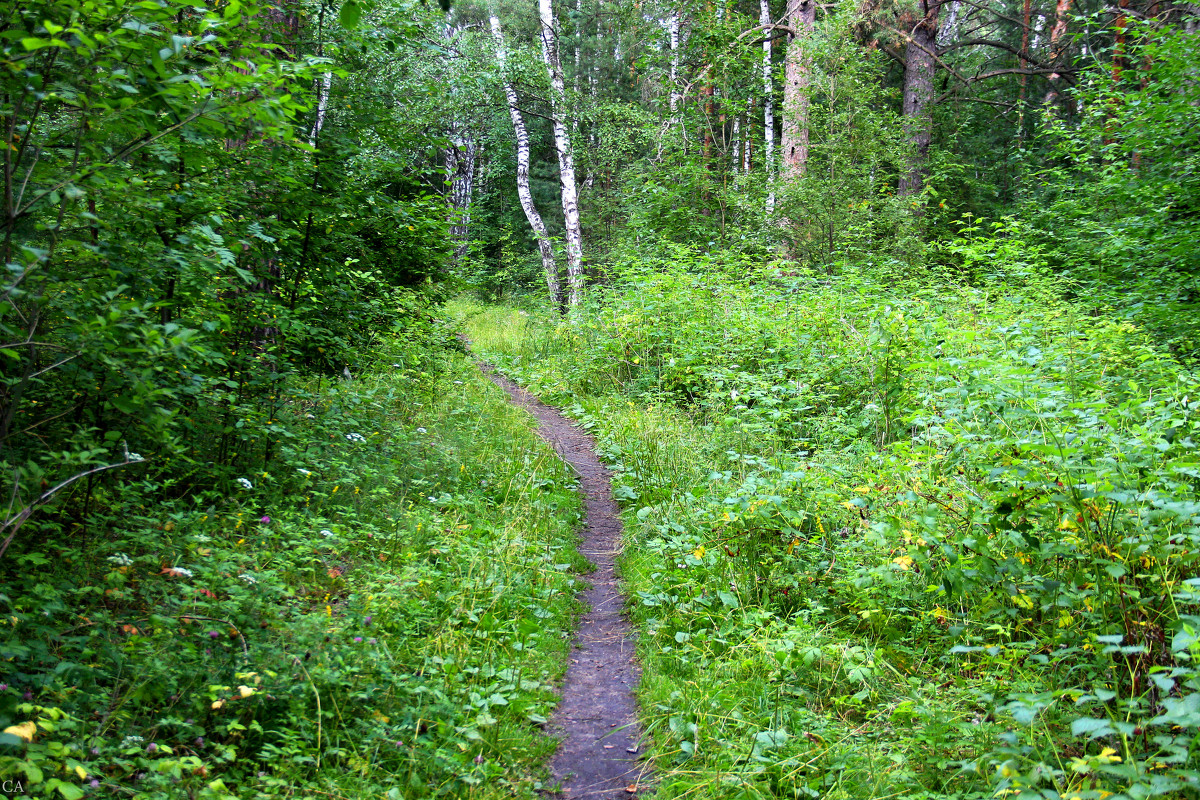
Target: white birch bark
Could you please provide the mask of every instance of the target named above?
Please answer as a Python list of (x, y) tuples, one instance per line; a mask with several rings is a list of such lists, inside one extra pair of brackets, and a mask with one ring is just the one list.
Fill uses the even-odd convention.
[(452, 135), (451, 146), (445, 150), (446, 169), (450, 177), (450, 238), (456, 242), (454, 256), (456, 262), (461, 263), (469, 247), (469, 230), (474, 179), (478, 161), (478, 150), (476, 142), (466, 133), (456, 133)]
[[(768, 192), (766, 200), (766, 216), (771, 217), (774, 212), (775, 202), (774, 179), (775, 175), (774, 152), (774, 113), (771, 44), (769, 35), (763, 45), (763, 61), (762, 66), (764, 122), (764, 151), (763, 155), (768, 186)], [(769, 0), (760, 0), (760, 24), (765, 26), (772, 24)]]
[(310, 133), (309, 140), (310, 145), (315, 148), (321, 130), (324, 124), (332, 82), (332, 76), (331, 72), (325, 72), (322, 76), (321, 83), (319, 89), (317, 112), (313, 127)]
[(731, 153), (732, 166), (735, 172), (741, 164), (742, 156), (742, 146), (740, 134), (740, 128), (741, 114), (735, 114), (732, 122), (731, 141), (732, 142)]
[(489, 20), (495, 46), (497, 62), (502, 76), (504, 91), (514, 129), (517, 148), (517, 185), (519, 201), (536, 238), (549, 294), (555, 306), (561, 308), (563, 303), (562, 292), (558, 277), (558, 269), (554, 256), (552, 246), (543, 221), (533, 201), (529, 180), (530, 158), (530, 138), (519, 108), (515, 89), (505, 73), (507, 55), (499, 19), (493, 12)]
[(583, 278), (582, 257), (582, 233), (578, 205), (578, 193), (572, 147), (566, 117), (566, 102), (564, 78), (558, 46), (558, 34), (555, 24), (552, 0), (539, 0), (539, 10), (543, 56), (551, 83), (551, 100), (555, 146), (558, 154), (567, 256), (568, 288), (568, 305), (574, 307), (582, 299)]
[(742, 169), (743, 173), (748, 175), (751, 171), (752, 157), (752, 139), (751, 135), (752, 127), (751, 122), (753, 111), (753, 98), (747, 98), (746, 109), (746, 128), (742, 143)]
[(681, 99), (678, 83), (678, 77), (680, 58), (680, 13), (678, 8), (671, 13), (668, 24), (669, 36), (670, 60), (669, 85), (670, 83), (669, 109), (673, 117), (677, 113)]

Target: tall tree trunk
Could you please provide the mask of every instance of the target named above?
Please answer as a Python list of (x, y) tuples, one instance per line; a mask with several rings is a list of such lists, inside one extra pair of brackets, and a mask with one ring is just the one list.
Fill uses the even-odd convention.
[(555, 143), (558, 156), (568, 264), (568, 304), (573, 307), (581, 301), (583, 284), (582, 253), (582, 236), (574, 162), (569, 130), (566, 120), (566, 102), (564, 80), (558, 46), (558, 34), (555, 24), (552, 0), (539, 0), (539, 7), (542, 49), (551, 85), (551, 102)]
[(734, 113), (730, 138), (731, 144), (731, 162), (733, 171), (736, 172), (741, 165), (743, 147), (741, 137), (741, 113)]
[[(1030, 50), (1030, 44), (1032, 5), (1031, 0), (1024, 0), (1023, 5), (1021, 52), (1019, 62), (1021, 69), (1028, 69), (1030, 65), (1028, 58)], [(1022, 73), (1019, 80), (1017, 136), (1019, 142), (1024, 138), (1024, 128), (1025, 108), (1028, 79), (1028, 74)]]
[(446, 168), (450, 178), (451, 188), (450, 195), (451, 215), (450, 236), (456, 243), (454, 257), (456, 263), (461, 263), (469, 247), (469, 229), (474, 180), (478, 159), (478, 149), (476, 141), (467, 133), (455, 133), (452, 137), (450, 146), (446, 151)]
[[(772, 38), (769, 31), (763, 46), (762, 77), (763, 82), (764, 134), (764, 152), (763, 156), (768, 187), (766, 202), (766, 215), (769, 217), (773, 215), (775, 203), (774, 174), (775, 176), (774, 153), (775, 140), (774, 135), (774, 94), (772, 74), (772, 59), (771, 54)], [(764, 26), (770, 25), (772, 21), (770, 13), (770, 0), (760, 0), (760, 24)]]
[(530, 157), (530, 138), (518, 105), (517, 96), (512, 84), (505, 72), (507, 54), (498, 17), (493, 12), (489, 18), (491, 30), (494, 38), (497, 62), (502, 76), (504, 91), (514, 129), (517, 148), (517, 187), (519, 201), (537, 241), (549, 295), (555, 306), (563, 310), (564, 302), (552, 246), (543, 221), (533, 201), (529, 180)]
[[(1072, 0), (1056, 0), (1055, 19), (1049, 38), (1049, 62), (1058, 65), (1065, 50), (1064, 38), (1067, 28), (1072, 4)], [(1058, 92), (1054, 84), (1061, 76), (1056, 72), (1049, 75), (1048, 79), (1051, 83), (1051, 88), (1045, 96), (1043, 103), (1049, 114), (1053, 109), (1053, 103), (1058, 99)]]
[(816, 0), (788, 0), (787, 21), (792, 32), (788, 37), (788, 48), (785, 61), (785, 82), (783, 104), (783, 123), (782, 140), (784, 181), (792, 181), (804, 175), (809, 154), (809, 111), (810, 107), (811, 59), (806, 53), (802, 39), (810, 36), (815, 24)]
[(749, 174), (751, 170), (753, 145), (752, 144), (752, 123), (754, 102), (753, 97), (748, 97), (746, 107), (746, 122), (744, 129), (742, 144), (742, 173)]
[(677, 7), (670, 16), (668, 25), (669, 33), (670, 64), (669, 81), (670, 92), (669, 99), (669, 109), (673, 118), (678, 113), (681, 97), (678, 85), (678, 74), (679, 70), (681, 37), (680, 30), (680, 12)]
[(923, 190), (929, 149), (932, 138), (933, 124), (932, 114), (934, 97), (933, 90), (936, 61), (936, 49), (940, 0), (922, 0), (920, 9), (923, 13), (919, 20), (912, 11), (904, 15), (901, 25), (911, 29), (905, 51), (905, 65), (902, 112), (905, 119), (905, 129), (911, 144), (908, 172), (900, 178), (898, 194), (902, 196), (918, 196)]
[(318, 90), (318, 102), (315, 120), (309, 136), (309, 144), (315, 148), (317, 141), (325, 120), (332, 81), (332, 72), (324, 72)]

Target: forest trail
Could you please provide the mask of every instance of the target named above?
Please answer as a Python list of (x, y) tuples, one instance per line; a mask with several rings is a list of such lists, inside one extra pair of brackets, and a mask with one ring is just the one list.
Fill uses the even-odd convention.
[(561, 798), (603, 800), (632, 797), (643, 791), (644, 767), (637, 762), (640, 745), (633, 692), (641, 673), (635, 661), (633, 630), (622, 614), (623, 602), (615, 572), (615, 561), (620, 552), (623, 530), (618, 507), (612, 495), (610, 473), (596, 455), (593, 439), (558, 412), (482, 363), (483, 374), (507, 392), (512, 402), (530, 412), (538, 422), (538, 432), (578, 474), (587, 512), (580, 551), (596, 568), (588, 578), (591, 587), (579, 594), (590, 610), (580, 619), (562, 692), (562, 701), (551, 723), (563, 739), (550, 764), (553, 775), (562, 782)]

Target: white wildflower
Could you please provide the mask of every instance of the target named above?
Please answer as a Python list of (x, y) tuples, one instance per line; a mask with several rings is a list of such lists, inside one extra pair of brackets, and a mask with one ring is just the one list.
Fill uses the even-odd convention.
[(334, 536), (334, 534), (331, 530), (327, 529), (323, 529), (319, 532), (324, 538), (329, 538)]
[(416, 432), (420, 434), (425, 434), (427, 433), (427, 429), (423, 427), (417, 427)]
[(258, 583), (257, 579), (249, 573), (243, 573), (239, 575), (239, 579), (250, 585), (253, 585)]
[(253, 488), (253, 483), (249, 479), (242, 477), (235, 479), (243, 488), (248, 490)]
[(120, 747), (125, 748), (138, 745), (145, 740), (142, 736), (132, 735), (127, 735), (122, 741)]
[(298, 467), (297, 472), (301, 475), (307, 477), (313, 475), (312, 471)]
[(132, 558), (123, 552), (118, 552), (118, 553), (105, 559), (112, 563), (123, 567), (132, 565), (133, 561)]
[(348, 441), (358, 443), (364, 442), (367, 440), (362, 435), (358, 433), (353, 432), (351, 433), (345, 434), (345, 437)]

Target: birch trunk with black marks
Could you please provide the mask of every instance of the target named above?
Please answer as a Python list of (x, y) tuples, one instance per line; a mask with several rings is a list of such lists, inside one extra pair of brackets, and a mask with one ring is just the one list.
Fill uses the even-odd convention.
[(923, 0), (915, 13), (909, 10), (902, 18), (902, 27), (907, 29), (908, 39), (905, 51), (905, 67), (902, 110), (906, 132), (911, 145), (907, 171), (899, 180), (898, 195), (914, 197), (923, 192), (929, 150), (933, 129), (934, 81), (938, 32), (938, 14), (941, 3), (937, 0)]
[(474, 179), (478, 161), (478, 145), (469, 133), (458, 133), (452, 134), (451, 145), (445, 152), (445, 162), (450, 184), (450, 237), (455, 242), (454, 257), (456, 263), (461, 263), (469, 247), (469, 228)]
[(670, 89), (669, 102), (669, 109), (673, 118), (677, 114), (681, 100), (681, 95), (678, 84), (681, 36), (680, 31), (680, 12), (677, 8), (671, 14), (668, 25), (669, 37), (670, 61), (669, 84)]
[(321, 130), (324, 124), (332, 82), (332, 76), (331, 72), (324, 72), (318, 90), (318, 101), (315, 121), (309, 137), (309, 144), (315, 148)]
[(518, 105), (518, 99), (512, 83), (505, 73), (507, 56), (499, 19), (495, 14), (490, 14), (489, 21), (495, 44), (497, 62), (502, 76), (504, 91), (514, 129), (517, 148), (517, 185), (519, 201), (537, 241), (549, 295), (557, 308), (563, 308), (563, 298), (558, 276), (558, 270), (551, 243), (543, 221), (533, 201), (529, 180), (530, 158), (530, 138)]
[(792, 181), (804, 176), (809, 154), (809, 123), (811, 71), (811, 57), (806, 53), (803, 39), (810, 36), (815, 25), (816, 0), (789, 0), (787, 10), (787, 22), (792, 31), (788, 36), (788, 47), (785, 59), (785, 81), (783, 103), (783, 125), (782, 138), (783, 160), (783, 174), (785, 181)]
[(567, 113), (564, 77), (558, 48), (558, 33), (555, 23), (552, 0), (539, 0), (539, 11), (543, 57), (550, 80), (554, 139), (558, 157), (567, 254), (568, 288), (568, 305), (574, 308), (582, 298), (583, 279), (582, 256), (582, 233), (578, 205), (578, 194), (572, 146), (566, 117)]
[[(774, 156), (775, 139), (774, 134), (775, 123), (774, 118), (774, 101), (772, 72), (771, 37), (767, 36), (763, 44), (762, 78), (763, 82), (764, 136), (764, 150), (763, 155), (768, 187), (765, 210), (767, 218), (773, 215), (775, 203), (774, 178), (775, 173)], [(760, 0), (760, 24), (766, 26), (772, 23), (769, 0)]]

